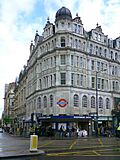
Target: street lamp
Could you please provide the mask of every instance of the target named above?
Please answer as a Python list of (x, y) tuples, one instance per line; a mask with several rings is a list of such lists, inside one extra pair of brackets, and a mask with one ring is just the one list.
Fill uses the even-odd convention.
[[(98, 136), (98, 115), (99, 111), (98, 106), (98, 73), (100, 72), (96, 71), (96, 123), (95, 127), (96, 125), (95, 131), (96, 129), (96, 136)], [(104, 72), (108, 69), (103, 69), (105, 70), (101, 70)]]
[(97, 80), (98, 74), (97, 70), (96, 72), (96, 129), (95, 127), (96, 132), (96, 136), (98, 136), (98, 81)]

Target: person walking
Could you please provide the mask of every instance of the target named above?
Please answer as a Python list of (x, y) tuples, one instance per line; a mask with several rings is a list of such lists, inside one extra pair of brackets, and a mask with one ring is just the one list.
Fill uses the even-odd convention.
[(120, 139), (120, 123), (117, 129), (117, 134)]

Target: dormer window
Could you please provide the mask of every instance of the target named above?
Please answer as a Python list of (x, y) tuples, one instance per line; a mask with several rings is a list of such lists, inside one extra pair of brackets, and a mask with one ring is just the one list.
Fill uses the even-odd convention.
[(78, 33), (80, 33), (80, 25), (78, 25)]
[(74, 24), (74, 32), (77, 33), (77, 24)]
[(95, 33), (95, 40), (98, 40), (98, 35), (99, 34)]
[(61, 47), (65, 47), (65, 37), (61, 37)]
[(101, 41), (101, 35), (99, 33), (98, 37), (98, 41)]

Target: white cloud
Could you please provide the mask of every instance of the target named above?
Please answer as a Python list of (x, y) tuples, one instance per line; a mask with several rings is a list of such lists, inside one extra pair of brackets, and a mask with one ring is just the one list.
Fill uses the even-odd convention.
[(5, 1), (0, 1), (0, 28), (0, 71), (1, 75), (0, 92), (0, 117), (1, 115), (1, 111), (3, 107), (3, 100), (2, 100), (4, 96), (4, 87), (5, 83), (9, 83), (13, 82), (18, 75), (21, 70), (26, 63), (29, 56), (29, 48), (30, 42), (34, 37), (36, 29), (40, 29), (44, 27), (40, 25), (41, 19), (35, 18), (31, 24), (26, 22), (27, 17), (30, 16), (33, 11), (36, 4), (37, 0), (13, 0), (7, 1), (9, 0), (3, 0)]
[(75, 1), (63, 0), (65, 1), (59, 0), (54, 1), (52, 0), (45, 0), (44, 3), (47, 15), (49, 15), (53, 23), (55, 19), (55, 14), (57, 10), (58, 9), (63, 6), (64, 6), (70, 9), (73, 17), (75, 17), (76, 13), (79, 13), (79, 15), (81, 18), (84, 25), (84, 27), (86, 30), (90, 30), (96, 27), (97, 22), (102, 26), (103, 30), (103, 32), (111, 38), (113, 38), (113, 39), (119, 36), (119, 31), (120, 21), (119, 16), (120, 18), (120, 1), (118, 0), (105, 0), (107, 1), (101, 0), (73, 0)]

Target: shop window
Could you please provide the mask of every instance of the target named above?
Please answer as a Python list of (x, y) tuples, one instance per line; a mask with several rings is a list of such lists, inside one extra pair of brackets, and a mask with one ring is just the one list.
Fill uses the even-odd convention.
[(82, 98), (82, 107), (87, 107), (87, 96), (85, 94)]
[(79, 97), (76, 93), (74, 96), (74, 107), (78, 107), (79, 105)]

